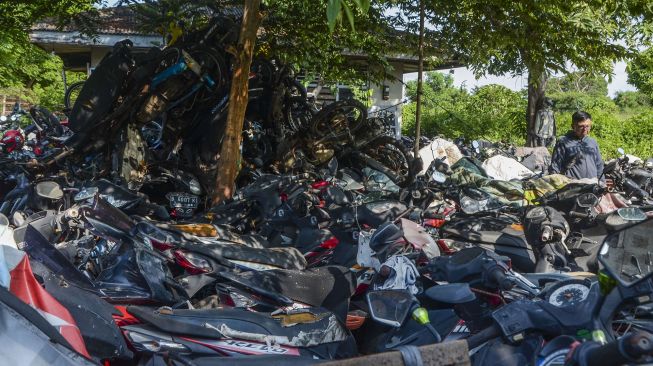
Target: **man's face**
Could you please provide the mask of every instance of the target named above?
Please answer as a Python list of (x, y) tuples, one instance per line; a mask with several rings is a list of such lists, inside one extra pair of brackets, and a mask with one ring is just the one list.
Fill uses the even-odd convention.
[(576, 136), (581, 139), (589, 134), (592, 124), (592, 122), (589, 118), (585, 120), (574, 123), (573, 124), (572, 126)]

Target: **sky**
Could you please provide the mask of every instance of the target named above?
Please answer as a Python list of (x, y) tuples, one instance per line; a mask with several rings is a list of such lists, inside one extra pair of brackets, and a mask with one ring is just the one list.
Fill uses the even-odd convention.
[[(527, 83), (527, 77), (511, 77), (507, 76), (503, 77), (491, 76), (483, 77), (477, 80), (471, 71), (466, 68), (455, 68), (453, 73), (454, 81), (454, 85), (459, 88), (462, 84), (468, 91), (477, 86), (481, 86), (491, 84), (499, 84), (516, 91), (520, 90), (526, 87)], [(614, 97), (618, 91), (631, 91), (636, 90), (635, 87), (627, 83), (626, 62), (619, 62), (614, 64), (614, 73), (612, 77), (612, 81), (608, 84), (608, 93), (610, 97)], [(404, 74), (404, 82), (417, 79), (417, 73)], [(442, 70), (443, 73), (449, 73), (449, 70)]]

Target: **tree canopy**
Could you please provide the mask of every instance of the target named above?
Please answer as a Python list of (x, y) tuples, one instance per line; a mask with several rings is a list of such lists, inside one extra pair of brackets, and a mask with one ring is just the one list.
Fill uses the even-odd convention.
[(451, 46), (479, 76), (487, 73), (495, 75), (528, 75), (528, 103), (526, 116), (531, 130), (534, 125), (535, 115), (545, 94), (547, 75), (558, 72), (567, 73), (571, 64), (586, 72), (606, 75), (612, 73), (612, 63), (633, 54), (639, 45), (650, 43), (650, 17), (653, 10), (642, 1), (603, 0), (599, 1), (587, 0), (514, 1), (504, 0), (462, 0), (454, 2), (444, 1), (429, 1), (431, 21), (443, 41)]
[(633, 57), (627, 65), (628, 82), (636, 87), (640, 91), (650, 96), (653, 96), (653, 48), (649, 48)]
[[(381, 80), (386, 76), (388, 64), (385, 57), (398, 45), (397, 36), (382, 13), (382, 7), (369, 7), (369, 1), (355, 0), (350, 3), (340, 0), (340, 13), (336, 16), (338, 21), (331, 23), (331, 18), (324, 15), (336, 2), (330, 1), (290, 0), (267, 0), (262, 8), (265, 13), (258, 36), (255, 55), (277, 59), (285, 63), (294, 65), (297, 70), (302, 69), (320, 75), (327, 80), (350, 81), (364, 79)], [(191, 2), (176, 0), (126, 0), (121, 2), (133, 7), (139, 15), (144, 30), (165, 30), (171, 22), (184, 20), (186, 26), (190, 29), (203, 23), (202, 16), (217, 12), (226, 7), (242, 7), (242, 1), (227, 0), (211, 1), (202, 0)], [(349, 63), (345, 55), (347, 52), (363, 54), (370, 66), (367, 70), (362, 70)], [(356, 25), (357, 31), (352, 30), (352, 23)], [(333, 25), (333, 34), (329, 31)]]
[(14, 35), (26, 32), (33, 24), (40, 20), (47, 18), (53, 19), (58, 26), (75, 23), (80, 30), (84, 33), (93, 34), (94, 19), (97, 14), (97, 10), (96, 6), (102, 5), (104, 0), (19, 0), (17, 1), (4, 1), (0, 2), (0, 34)]

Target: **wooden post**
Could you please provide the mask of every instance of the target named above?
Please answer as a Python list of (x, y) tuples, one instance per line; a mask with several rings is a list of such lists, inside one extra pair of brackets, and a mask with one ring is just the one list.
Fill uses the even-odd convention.
[(421, 110), (423, 87), (423, 69), (424, 47), (424, 27), (425, 9), (424, 0), (420, 0), (420, 20), (419, 31), (418, 54), (418, 77), (417, 86), (416, 105), (415, 128), (415, 136), (414, 155), (415, 159), (419, 159), (420, 142), (421, 114)]
[(224, 138), (222, 143), (219, 161), (219, 167), (216, 178), (215, 188), (212, 199), (212, 204), (216, 205), (233, 195), (234, 183), (237, 175), (240, 158), (240, 145), (242, 131), (248, 99), (248, 78), (258, 27), (262, 18), (259, 9), (261, 0), (244, 0), (244, 11), (239, 38), (234, 54), (234, 68), (229, 98), (229, 107)]
[[(463, 340), (456, 341), (429, 345), (419, 347), (424, 366), (467, 366), (471, 364), (469, 360), (467, 343)], [(396, 351), (392, 351), (348, 359), (339, 360), (322, 364), (324, 366), (367, 366), (371, 365), (378, 366), (399, 366), (404, 365), (403, 358), (400, 352)]]

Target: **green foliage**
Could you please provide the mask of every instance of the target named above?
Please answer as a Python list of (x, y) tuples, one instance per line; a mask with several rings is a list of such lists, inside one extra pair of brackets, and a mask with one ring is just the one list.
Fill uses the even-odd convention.
[[(429, 73), (424, 84), (421, 131), (423, 135), (432, 137), (437, 135), (441, 135), (451, 138), (463, 136), (469, 139), (486, 139), (496, 141), (507, 141), (523, 145), (526, 126), (523, 112), (525, 108), (526, 101), (520, 94), (499, 85), (489, 85), (474, 89), (471, 93), (463, 89), (453, 87), (451, 75), (439, 73)], [(415, 115), (415, 103), (410, 103), (403, 108), (403, 121), (402, 130), (404, 134), (414, 135)], [(416, 92), (416, 82), (412, 81), (407, 84), (407, 95), (413, 100)]]
[[(17, 97), (31, 104), (40, 104), (52, 110), (58, 110), (62, 108), (65, 89), (63, 84), (62, 73), (63, 64), (60, 58), (48, 53), (29, 42), (26, 36), (16, 35), (12, 37), (0, 35), (0, 57), (3, 61), (0, 65), (0, 94)], [(85, 79), (85, 73), (67, 73), (69, 83)]]
[(647, 95), (641, 92), (637, 91), (626, 91), (622, 92), (618, 92), (615, 97), (615, 104), (623, 110), (629, 109), (633, 109), (648, 108), (652, 106), (651, 102), (651, 98)]
[(0, 1), (0, 35), (12, 35), (19, 34), (28, 30), (33, 23), (50, 17), (59, 27), (70, 23), (75, 23), (85, 34), (93, 34), (93, 21), (98, 14), (93, 5), (99, 5), (104, 2), (101, 0), (19, 0), (15, 1)]
[[(336, 80), (342, 83), (355, 84), (361, 80), (379, 81), (384, 79), (388, 65), (386, 58), (389, 47), (398, 43), (386, 36), (390, 29), (379, 7), (371, 7), (371, 0), (342, 0), (330, 1), (294, 0), (265, 0), (264, 5), (264, 15), (256, 44), (255, 54), (280, 61), (294, 66), (296, 70), (302, 70), (319, 75), (326, 80)], [(185, 30), (195, 29), (204, 24), (211, 13), (230, 6), (242, 6), (242, 0), (201, 0), (190, 2), (182, 0), (123, 0), (122, 3), (133, 6), (144, 30), (166, 33), (172, 23), (183, 21)], [(367, 71), (361, 72), (360, 66), (352, 65), (343, 54), (343, 50), (367, 55)], [(338, 21), (332, 24), (325, 16), (327, 9), (335, 4), (340, 7), (340, 12), (335, 13)], [(343, 10), (350, 21), (350, 25), (343, 25), (341, 21)], [(358, 31), (352, 31), (351, 26), (354, 22)], [(332, 27), (332, 32), (326, 31)]]
[(639, 53), (627, 63), (628, 82), (637, 87), (637, 89), (650, 97), (653, 97), (653, 49), (650, 48), (640, 53)]
[(345, 15), (351, 27), (352, 31), (355, 31), (355, 20), (354, 11), (359, 10), (363, 13), (367, 13), (371, 4), (371, 0), (352, 0), (354, 7), (349, 4), (347, 0), (328, 0), (326, 12), (329, 30), (333, 33), (337, 24), (342, 23), (343, 13)]
[(606, 96), (600, 95), (592, 95), (574, 91), (572, 92), (565, 92), (551, 93), (547, 95), (553, 100), (555, 106), (555, 110), (572, 113), (578, 110), (601, 110), (612, 114), (617, 112), (617, 107), (613, 100)]
[[(278, 59), (285, 63), (294, 65), (297, 70), (303, 70), (320, 75), (323, 80), (330, 80), (353, 85), (368, 78), (373, 82), (381, 81), (386, 77), (388, 65), (386, 55), (392, 54), (392, 46), (397, 43), (387, 34), (390, 30), (379, 8), (371, 7), (365, 11), (356, 6), (351, 7), (357, 30), (353, 32), (348, 25), (336, 24), (333, 34), (328, 32), (329, 26), (324, 15), (328, 6), (327, 1), (297, 0), (267, 0), (267, 15), (260, 26), (265, 30), (260, 33), (256, 46), (256, 54)], [(367, 55), (365, 68), (361, 69), (361, 65), (351, 64), (342, 51), (349, 53), (358, 53)]]
[[(437, 72), (428, 74), (424, 82), (424, 99), (422, 121), (422, 134), (431, 137), (441, 135), (449, 139), (464, 136), (468, 139), (487, 139), (493, 141), (509, 141), (518, 145), (523, 144), (526, 127), (523, 115), (526, 102), (524, 91), (515, 92), (498, 85), (489, 85), (469, 91), (454, 87), (451, 75)], [(604, 95), (583, 93), (571, 88), (567, 92), (559, 91), (550, 95), (554, 101), (554, 112), (559, 136), (565, 134), (571, 128), (571, 115), (580, 108), (592, 114), (593, 126), (591, 134), (598, 142), (603, 156), (606, 160), (617, 156), (617, 148), (622, 147), (629, 153), (645, 158), (653, 155), (653, 144), (649, 141), (653, 133), (653, 111), (645, 95), (637, 92), (622, 92), (613, 100)], [(412, 102), (403, 107), (402, 134), (414, 135), (415, 113), (416, 104)], [(416, 91), (416, 81), (410, 81), (406, 87), (408, 97), (414, 100)]]
[(461, 0), (457, 1), (429, 1), (428, 6), (433, 12), (430, 22), (438, 27), (443, 41), (454, 46), (480, 75), (486, 72), (497, 75), (510, 74), (521, 74), (546, 71), (568, 73), (568, 61), (580, 69), (607, 73), (611, 71), (612, 60), (623, 58), (649, 37), (650, 16), (653, 8), (635, 6), (637, 1), (610, 0), (606, 1), (576, 0), (523, 1), (489, 0)]
[(591, 95), (604, 96), (608, 95), (608, 83), (604, 77), (598, 75), (594, 75), (584, 72), (580, 72), (576, 71), (562, 76), (549, 79), (547, 85), (547, 89), (549, 93), (577, 92)]
[(529, 120), (529, 128), (534, 128), (536, 109), (545, 93), (544, 74), (568, 73), (570, 64), (591, 74), (607, 75), (611, 73), (613, 61), (624, 59), (637, 51), (637, 47), (650, 42), (653, 7), (646, 6), (639, 0), (608, 0), (602, 1), (582, 0), (515, 1), (499, 0), (460, 0), (456, 1), (427, 1), (430, 12), (429, 22), (438, 32), (437, 39), (457, 54), (480, 76), (488, 73), (494, 75), (527, 75), (529, 87), (528, 109), (526, 115)]

